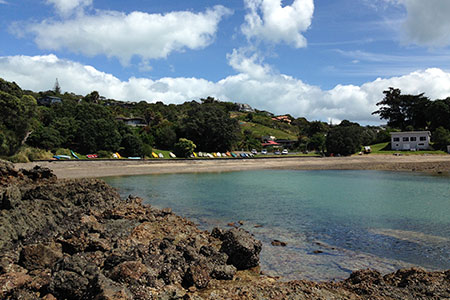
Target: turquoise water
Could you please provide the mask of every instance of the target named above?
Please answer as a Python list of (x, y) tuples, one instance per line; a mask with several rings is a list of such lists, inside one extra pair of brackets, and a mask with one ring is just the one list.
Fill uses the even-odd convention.
[[(387, 273), (401, 267), (416, 265), (429, 269), (450, 269), (450, 178), (424, 175), (374, 171), (320, 171), (264, 170), (224, 173), (178, 174), (116, 177), (104, 178), (108, 183), (118, 188), (123, 197), (131, 194), (140, 196), (148, 203), (159, 208), (171, 207), (175, 213), (194, 220), (201, 228), (210, 230), (215, 226), (226, 227), (229, 222), (245, 221), (243, 227), (263, 242), (263, 250), (261, 256), (261, 266), (264, 272), (290, 279), (328, 280), (345, 278), (353, 270), (370, 267)], [(274, 247), (269, 244), (274, 239), (286, 241), (288, 247)]]

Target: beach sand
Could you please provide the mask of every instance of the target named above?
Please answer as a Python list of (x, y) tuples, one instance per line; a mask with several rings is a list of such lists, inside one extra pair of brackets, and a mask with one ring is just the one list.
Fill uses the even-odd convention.
[(186, 160), (121, 160), (45, 161), (15, 164), (17, 168), (29, 169), (37, 165), (50, 168), (60, 178), (85, 178), (132, 175), (179, 173), (224, 172), (265, 169), (317, 170), (377, 170), (421, 172), (450, 175), (450, 155), (404, 155), (400, 156), (388, 155), (361, 155), (363, 156), (340, 157), (285, 157), (254, 159), (208, 159)]

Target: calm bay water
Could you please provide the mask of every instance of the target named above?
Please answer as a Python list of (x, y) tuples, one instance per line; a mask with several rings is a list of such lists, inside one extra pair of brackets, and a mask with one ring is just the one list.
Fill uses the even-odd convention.
[[(171, 207), (175, 213), (188, 218), (199, 224), (201, 228), (211, 230), (214, 226), (225, 227), (228, 222), (244, 221), (243, 227), (263, 242), (263, 250), (261, 256), (261, 267), (266, 273), (292, 279), (328, 280), (346, 278), (352, 270), (371, 267), (386, 273), (402, 267), (416, 265), (431, 269), (450, 269), (450, 178), (413, 174), (373, 171), (315, 171), (265, 170), (226, 173), (179, 174), (117, 177), (104, 178), (108, 183), (119, 189), (122, 196), (137, 195), (156, 208)], [(270, 242), (275, 239), (287, 242), (288, 247), (273, 247)]]

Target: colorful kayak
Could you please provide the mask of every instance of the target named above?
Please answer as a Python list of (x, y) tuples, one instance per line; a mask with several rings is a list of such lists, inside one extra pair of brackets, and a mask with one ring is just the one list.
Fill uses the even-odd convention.
[(152, 152), (152, 157), (154, 158), (158, 158), (158, 155), (154, 152)]
[(79, 160), (79, 158), (71, 149), (70, 151), (73, 157)]
[(128, 159), (138, 160), (142, 158), (140, 157), (128, 157)]
[(232, 156), (230, 152), (226, 152), (226, 154), (225, 152), (226, 156), (231, 157)]
[(237, 156), (235, 153), (231, 152), (231, 156), (234, 158), (238, 157)]
[(193, 152), (194, 158), (197, 158), (198, 156), (196, 152)]
[(86, 158), (93, 159), (98, 158), (98, 155), (96, 154), (89, 154), (85, 156), (88, 157)]
[(121, 159), (122, 158), (120, 154), (117, 152), (116, 151), (115, 156), (119, 159)]
[(58, 160), (65, 159), (66, 159), (70, 160), (71, 158), (70, 156), (66, 155), (55, 155), (52, 157)]
[(174, 153), (170, 152), (169, 155), (171, 158), (176, 158), (176, 155)]

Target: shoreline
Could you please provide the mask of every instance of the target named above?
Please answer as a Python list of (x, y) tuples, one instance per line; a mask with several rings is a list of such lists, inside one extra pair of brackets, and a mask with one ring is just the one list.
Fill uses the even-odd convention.
[(293, 170), (371, 170), (421, 172), (431, 174), (441, 174), (450, 175), (450, 155), (413, 155), (407, 156), (379, 155), (364, 155), (362, 156), (340, 157), (284, 157), (257, 159), (214, 159), (170, 160), (123, 160), (43, 161), (27, 163), (15, 163), (16, 168), (30, 169), (37, 165), (49, 168), (60, 178), (92, 178), (118, 176), (145, 175), (158, 174), (189, 173), (227, 172), (270, 169)]

